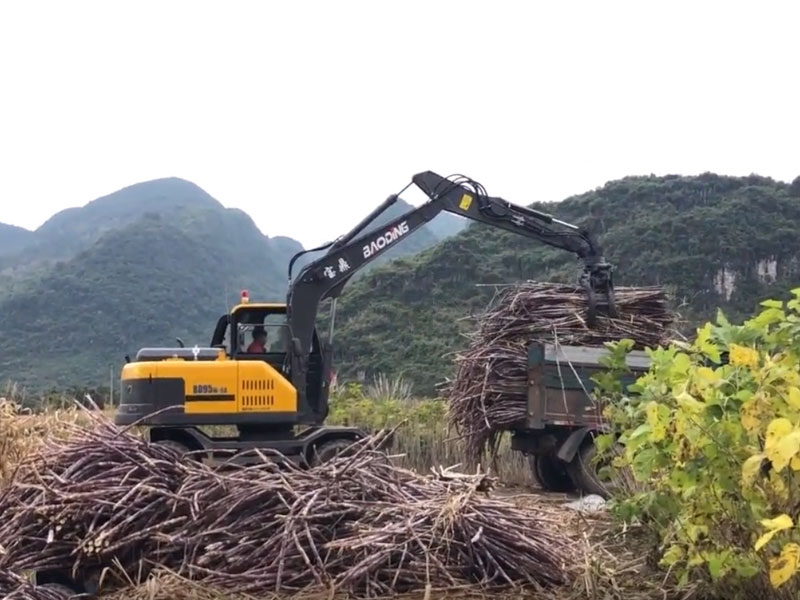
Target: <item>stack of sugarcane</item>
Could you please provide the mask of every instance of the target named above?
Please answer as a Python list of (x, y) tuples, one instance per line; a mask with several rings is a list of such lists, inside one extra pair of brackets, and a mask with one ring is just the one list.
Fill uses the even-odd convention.
[(590, 328), (585, 320), (587, 301), (582, 289), (572, 285), (530, 282), (502, 289), (479, 319), (477, 329), (471, 336), (467, 349), (456, 356), (457, 372), (445, 391), (449, 404), (449, 421), (465, 439), (468, 461), (478, 461), (483, 451), (497, 440), (497, 434), (510, 428), (526, 417), (527, 349), (531, 342), (544, 342), (565, 345), (602, 346), (606, 342), (628, 338), (633, 340), (636, 348), (653, 347), (666, 342), (673, 333), (674, 315), (669, 311), (663, 291), (654, 287), (617, 287), (615, 295), (619, 318), (599, 316), (596, 326)]
[[(25, 462), (0, 497), (0, 547), (0, 572), (21, 573), (27, 570), (67, 570), (80, 580), (114, 565), (126, 573), (107, 580), (111, 586), (159, 567), (228, 592), (258, 594), (334, 589), (365, 597), (388, 593), (460, 585), (496, 586), (557, 585), (568, 580), (566, 566), (574, 560), (568, 539), (537, 512), (487, 497), (492, 481), (485, 474), (463, 475), (442, 471), (426, 477), (396, 466), (380, 448), (382, 434), (358, 443), (346, 454), (310, 470), (268, 462), (250, 467), (212, 468), (119, 430), (101, 416), (91, 416), (89, 426), (78, 426), (68, 441), (51, 441), (41, 453)], [(9, 591), (0, 579), (0, 595)]]

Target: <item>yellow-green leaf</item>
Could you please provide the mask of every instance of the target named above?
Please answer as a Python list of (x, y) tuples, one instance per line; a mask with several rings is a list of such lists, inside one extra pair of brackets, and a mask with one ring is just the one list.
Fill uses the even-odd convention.
[(768, 308), (772, 308), (783, 309), (783, 302), (779, 300), (769, 299), (760, 302), (760, 306)]
[(781, 475), (780, 475), (773, 470), (771, 470), (769, 474), (769, 482), (771, 490), (782, 500), (787, 500), (789, 496), (789, 491)]
[(683, 353), (677, 353), (673, 359), (671, 366), (671, 373), (674, 375), (683, 375), (687, 374), (691, 365), (691, 359), (687, 354)]
[(712, 327), (710, 323), (706, 323), (703, 328), (698, 329), (698, 334), (695, 340), (696, 347), (712, 360), (716, 363), (720, 363), (720, 353), (719, 349), (711, 340)]
[(665, 552), (660, 561), (660, 565), (665, 567), (669, 567), (674, 565), (680, 561), (684, 558), (684, 551), (680, 546), (676, 545), (671, 545), (667, 551)]
[(791, 528), (793, 524), (791, 517), (785, 514), (782, 514), (772, 519), (767, 519), (761, 520), (761, 523), (768, 531), (760, 537), (757, 541), (754, 548), (758, 551), (771, 540), (774, 535), (780, 531)]
[(729, 363), (736, 366), (748, 366), (752, 368), (757, 368), (758, 366), (759, 356), (756, 350), (733, 343), (729, 345)]
[(753, 484), (759, 473), (765, 456), (764, 454), (758, 454), (748, 458), (744, 463), (742, 467), (742, 478), (745, 485), (749, 486)]
[(705, 559), (701, 553), (692, 554), (687, 562), (687, 568), (695, 567), (701, 565), (705, 563)]
[(767, 455), (771, 462), (774, 469), (778, 472), (782, 471), (797, 454), (800, 450), (800, 431), (794, 431), (779, 439), (777, 442), (767, 449)]
[(791, 387), (788, 391), (787, 403), (793, 408), (800, 411), (800, 388), (795, 387)]
[(792, 519), (788, 514), (781, 514), (771, 519), (763, 519), (760, 521), (761, 525), (768, 529), (779, 530), (790, 528), (794, 525)]
[(719, 372), (715, 370), (708, 367), (701, 367), (697, 369), (697, 375), (702, 381), (707, 382), (713, 384), (721, 381), (722, 377)]
[(787, 435), (792, 431), (792, 424), (788, 419), (781, 417), (772, 420), (767, 427), (765, 442), (765, 448), (769, 450), (782, 438)]
[(800, 563), (800, 545), (793, 543), (787, 543), (783, 547), (779, 556), (775, 558), (770, 559), (769, 575), (771, 584), (776, 588), (787, 582), (798, 570)]
[(752, 433), (756, 431), (760, 424), (760, 419), (758, 418), (756, 410), (754, 406), (743, 407), (741, 414), (740, 420), (743, 427), (747, 432)]
[(650, 440), (657, 442), (665, 439), (667, 430), (667, 425), (666, 421), (669, 417), (669, 411), (666, 406), (660, 405), (654, 401), (650, 401), (646, 407), (647, 420), (651, 430)]
[(687, 524), (685, 529), (687, 536), (693, 543), (697, 543), (701, 536), (708, 536), (708, 525), (691, 524)]
[(686, 391), (682, 391), (674, 397), (680, 407), (691, 413), (697, 414), (701, 412), (705, 409), (705, 405), (699, 401)]

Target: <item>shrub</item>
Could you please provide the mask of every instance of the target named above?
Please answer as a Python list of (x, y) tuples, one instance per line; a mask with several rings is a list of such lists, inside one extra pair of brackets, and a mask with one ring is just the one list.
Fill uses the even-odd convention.
[[(734, 585), (735, 592), (748, 595), (747, 586), (757, 585), (788, 592), (800, 589), (796, 575), (800, 567), (800, 287), (788, 302), (766, 301), (757, 315), (739, 325), (731, 324), (720, 311), (716, 321), (697, 330), (694, 341), (650, 350), (651, 368), (627, 390), (613, 389), (613, 377), (606, 373), (597, 383), (612, 396), (605, 411), (623, 449), (616, 462), (620, 470), (632, 473), (634, 486), (613, 500), (615, 515), (627, 522), (637, 519), (647, 525), (660, 541), (660, 564), (671, 569), (683, 583), (700, 573), (716, 585)], [(622, 369), (629, 344), (612, 344), (612, 374)], [(611, 433), (597, 442), (605, 450), (613, 445)]]

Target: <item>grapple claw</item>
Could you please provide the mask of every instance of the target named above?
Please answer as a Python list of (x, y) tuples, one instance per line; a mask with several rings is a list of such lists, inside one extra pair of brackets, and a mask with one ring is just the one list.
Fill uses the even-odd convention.
[(597, 315), (602, 314), (611, 318), (619, 317), (615, 301), (611, 265), (604, 262), (599, 262), (592, 264), (586, 264), (579, 278), (579, 283), (586, 293), (588, 306), (587, 319), (589, 327), (594, 327), (597, 322)]

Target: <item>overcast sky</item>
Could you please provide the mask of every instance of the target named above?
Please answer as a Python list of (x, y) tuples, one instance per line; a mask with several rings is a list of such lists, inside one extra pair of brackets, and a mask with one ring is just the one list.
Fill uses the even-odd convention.
[(246, 210), (266, 235), (290, 235), (308, 246), (337, 237), (420, 170), (468, 174), (495, 194), (517, 203), (558, 200), (630, 174), (760, 173), (788, 182), (800, 173), (799, 2), (552, 2), (454, 1), (348, 2), (52, 1), (1, 2), (0, 8), (0, 221), (35, 228), (59, 209), (82, 204), (135, 182), (174, 175), (197, 183), (225, 205)]

